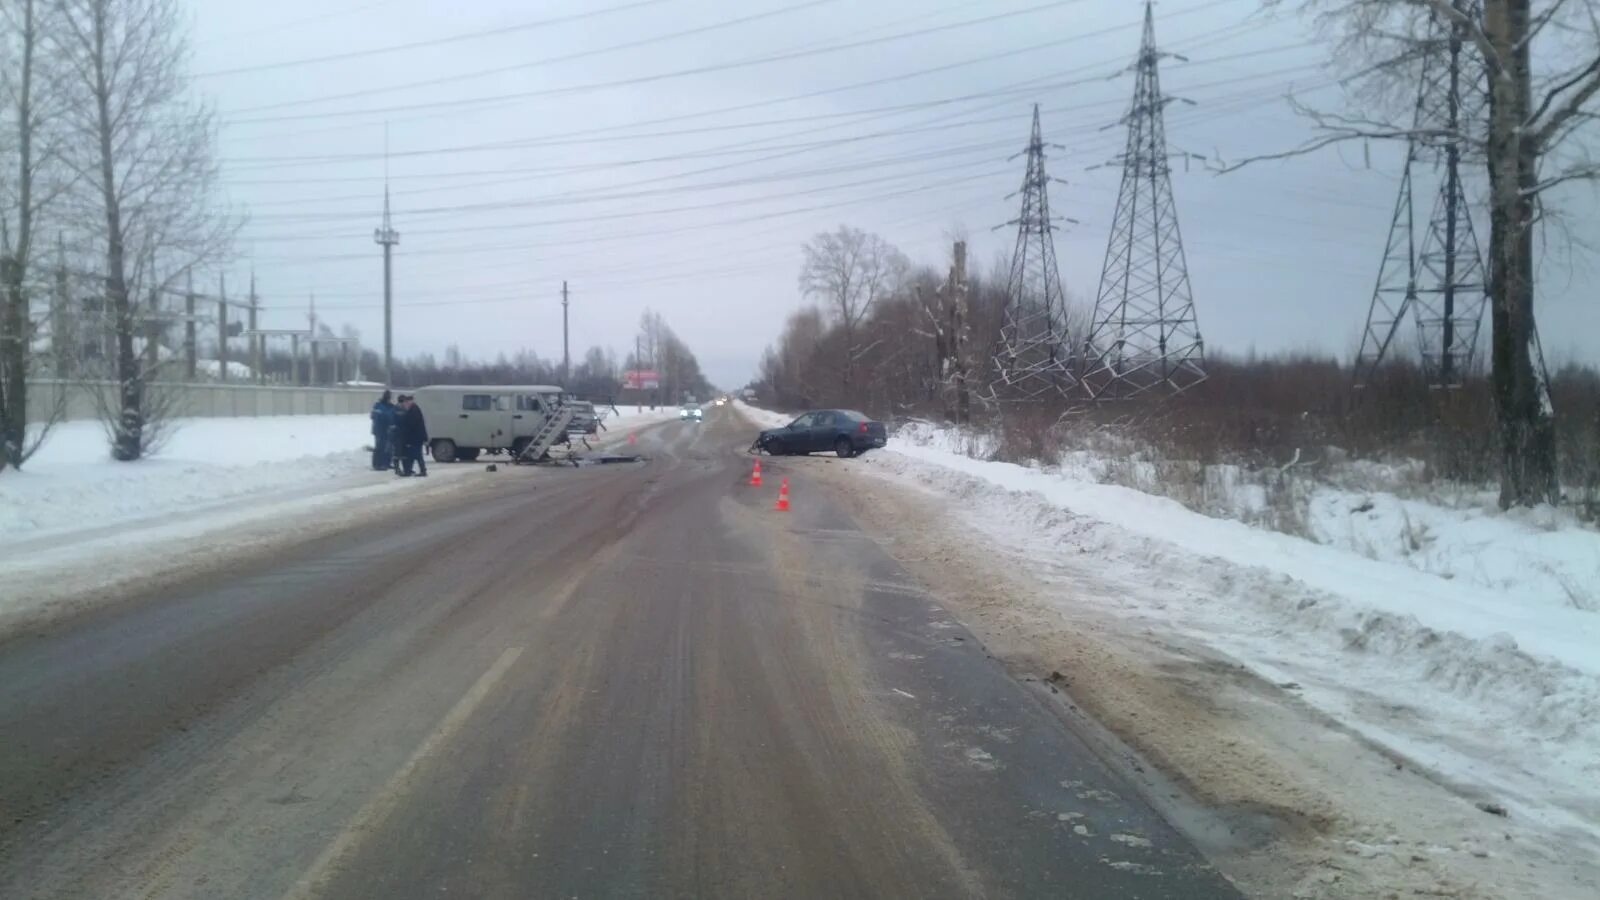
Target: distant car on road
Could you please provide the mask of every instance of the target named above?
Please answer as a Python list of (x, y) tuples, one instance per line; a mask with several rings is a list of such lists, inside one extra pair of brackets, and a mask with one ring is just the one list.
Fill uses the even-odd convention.
[(703, 411), (698, 405), (684, 405), (680, 410), (680, 420), (699, 422), (703, 421)]
[(882, 424), (854, 410), (818, 410), (802, 414), (786, 426), (762, 431), (755, 444), (763, 451), (773, 455), (803, 454), (832, 451), (842, 458), (849, 458), (886, 445), (886, 430)]

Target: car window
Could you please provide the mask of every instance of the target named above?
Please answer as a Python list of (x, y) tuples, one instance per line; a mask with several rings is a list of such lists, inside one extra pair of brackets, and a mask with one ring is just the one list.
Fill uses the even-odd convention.
[(815, 414), (808, 413), (799, 417), (792, 422), (790, 427), (795, 428), (807, 428), (811, 427), (815, 418)]
[(486, 411), (491, 409), (492, 405), (492, 399), (490, 395), (486, 394), (465, 394), (462, 399), (462, 409), (470, 411)]
[(870, 421), (870, 418), (861, 412), (853, 410), (846, 410), (841, 412), (837, 415), (848, 421), (860, 422), (865, 421)]

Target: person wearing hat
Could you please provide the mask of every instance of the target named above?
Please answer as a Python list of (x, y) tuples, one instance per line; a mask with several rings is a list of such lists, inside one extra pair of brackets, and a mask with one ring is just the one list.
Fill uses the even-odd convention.
[(378, 401), (373, 406), (370, 414), (372, 435), (374, 442), (371, 462), (373, 470), (380, 471), (391, 468), (391, 458), (394, 453), (392, 441), (392, 433), (397, 411), (395, 404), (391, 402), (391, 392), (385, 389)]
[(400, 411), (397, 422), (398, 440), (402, 450), (401, 469), (397, 474), (406, 477), (413, 475), (413, 463), (418, 468), (416, 474), (420, 477), (427, 477), (427, 470), (423, 454), (423, 449), (429, 439), (423, 413), (411, 395), (400, 395)]

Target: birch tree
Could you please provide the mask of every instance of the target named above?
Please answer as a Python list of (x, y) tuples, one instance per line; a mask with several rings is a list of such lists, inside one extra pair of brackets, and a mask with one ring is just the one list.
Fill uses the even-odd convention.
[(104, 410), (115, 459), (129, 461), (141, 458), (155, 439), (171, 401), (170, 391), (154, 382), (161, 364), (158, 353), (136, 354), (134, 342), (167, 284), (157, 274), (157, 263), (170, 280), (222, 255), (235, 228), (213, 205), (217, 169), (213, 154), (216, 131), (212, 110), (188, 96), (186, 43), (178, 0), (62, 0), (66, 26), (60, 51), (69, 68), (74, 91), (66, 121), (71, 141), (66, 158), (82, 188), (78, 193), (92, 245), (103, 255), (105, 299), (115, 337), (113, 372), (116, 395)]
[(843, 370), (840, 374), (847, 392), (854, 382), (857, 358), (864, 352), (857, 342), (859, 326), (878, 301), (898, 291), (911, 267), (904, 254), (880, 236), (841, 225), (836, 231), (819, 233), (803, 246), (804, 259), (799, 280), (800, 292), (821, 302), (837, 319), (842, 328), (846, 346)]
[(1478, 118), (1466, 118), (1449, 134), (1436, 122), (1418, 123), (1399, 113), (1387, 117), (1370, 103), (1357, 113), (1339, 114), (1303, 108), (1320, 132), (1303, 146), (1277, 156), (1305, 153), (1342, 141), (1382, 138), (1454, 142), (1466, 149), (1466, 158), (1483, 166), (1487, 177), (1490, 232), (1488, 259), (1492, 327), (1491, 378), (1498, 420), (1502, 508), (1559, 500), (1553, 415), (1537, 364), (1534, 323), (1536, 293), (1535, 236), (1550, 190), (1569, 182), (1600, 180), (1600, 165), (1585, 149), (1582, 132), (1596, 121), (1600, 80), (1600, 0), (1306, 0), (1325, 23), (1343, 34), (1342, 56), (1368, 62), (1362, 77), (1375, 93), (1397, 94), (1416, 90), (1416, 62), (1440, 32), (1471, 50), (1463, 56), (1467, 77), (1487, 90), (1487, 103)]

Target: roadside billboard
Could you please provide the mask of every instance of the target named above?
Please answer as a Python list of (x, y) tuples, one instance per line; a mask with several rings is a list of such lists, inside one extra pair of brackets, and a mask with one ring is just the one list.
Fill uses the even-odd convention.
[(629, 370), (624, 372), (624, 388), (631, 390), (657, 390), (661, 387), (658, 373), (652, 370)]

